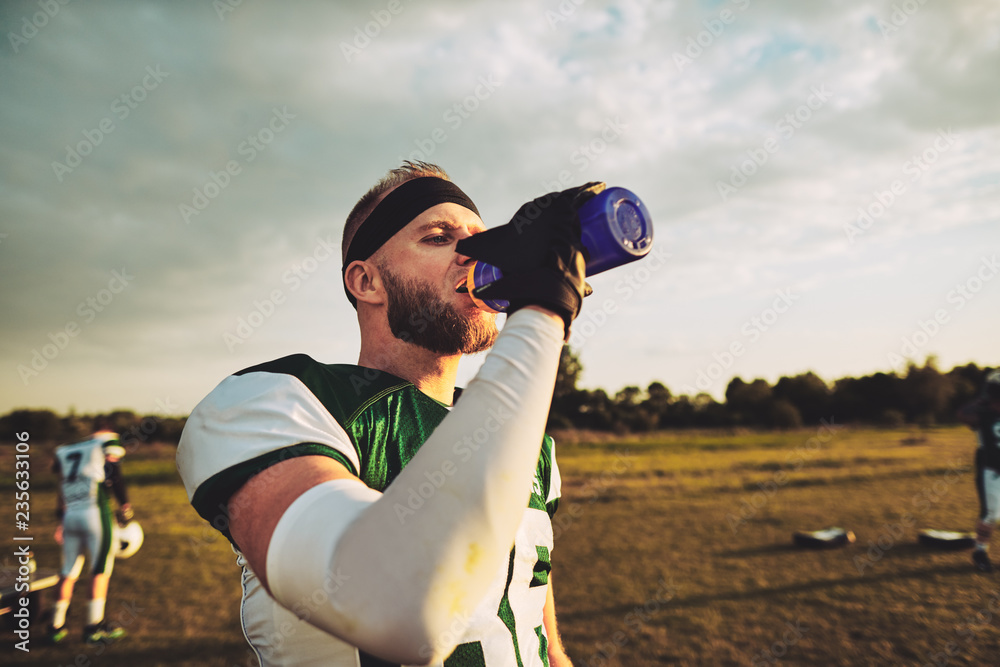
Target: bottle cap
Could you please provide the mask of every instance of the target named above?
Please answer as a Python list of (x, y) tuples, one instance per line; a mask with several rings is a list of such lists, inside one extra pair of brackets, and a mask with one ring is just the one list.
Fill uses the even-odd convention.
[(586, 202), (580, 210), (582, 240), (590, 255), (587, 265), (587, 275), (590, 276), (641, 258), (651, 250), (653, 238), (652, 220), (648, 210), (640, 199), (629, 190), (619, 187), (611, 187)]

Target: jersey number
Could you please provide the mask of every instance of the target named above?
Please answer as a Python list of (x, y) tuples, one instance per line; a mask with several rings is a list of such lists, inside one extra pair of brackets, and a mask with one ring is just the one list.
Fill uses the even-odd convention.
[(67, 481), (74, 482), (78, 473), (82, 458), (82, 452), (73, 452), (67, 455), (67, 459), (71, 462), (71, 466), (67, 476)]

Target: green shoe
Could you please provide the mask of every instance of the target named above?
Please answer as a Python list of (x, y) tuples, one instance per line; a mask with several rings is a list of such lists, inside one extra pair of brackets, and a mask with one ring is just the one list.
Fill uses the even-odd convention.
[(973, 552), (972, 558), (975, 568), (981, 572), (990, 573), (994, 570), (986, 551), (982, 549), (975, 549)]
[(83, 641), (90, 644), (97, 643), (111, 643), (119, 640), (126, 636), (125, 630), (106, 621), (102, 621), (99, 623), (85, 626), (83, 633)]
[(50, 626), (46, 635), (46, 642), (53, 645), (57, 644), (63, 641), (69, 632), (64, 625), (62, 627), (56, 628)]

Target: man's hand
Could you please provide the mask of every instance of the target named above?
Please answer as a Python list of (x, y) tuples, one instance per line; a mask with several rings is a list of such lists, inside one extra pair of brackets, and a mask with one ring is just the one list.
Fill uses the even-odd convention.
[(63, 543), (63, 525), (60, 523), (56, 528), (54, 534), (54, 538), (57, 544), (62, 545)]
[(119, 525), (124, 527), (126, 525), (131, 522), (134, 517), (134, 513), (129, 503), (121, 505), (117, 512), (117, 520)]
[(458, 241), (456, 249), (459, 253), (496, 266), (503, 272), (503, 278), (475, 290), (476, 298), (506, 300), (510, 302), (509, 314), (525, 306), (538, 305), (563, 318), (567, 335), (572, 321), (579, 313), (584, 296), (589, 293), (585, 280), (586, 259), (581, 237), (578, 209), (586, 201), (604, 189), (604, 183), (590, 183), (585, 185), (540, 197), (522, 206), (507, 224)]

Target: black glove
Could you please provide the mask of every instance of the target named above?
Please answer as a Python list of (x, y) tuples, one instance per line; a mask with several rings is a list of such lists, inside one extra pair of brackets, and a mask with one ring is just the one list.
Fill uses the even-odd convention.
[(459, 240), (456, 252), (498, 267), (504, 275), (501, 279), (475, 289), (473, 294), (480, 299), (499, 299), (510, 301), (509, 314), (527, 305), (541, 305), (564, 319), (567, 337), (571, 322), (579, 314), (583, 299), (591, 290), (585, 281), (586, 251), (582, 244), (578, 209), (589, 199), (605, 189), (605, 183), (592, 182), (585, 185), (540, 197), (522, 206), (508, 224)]

